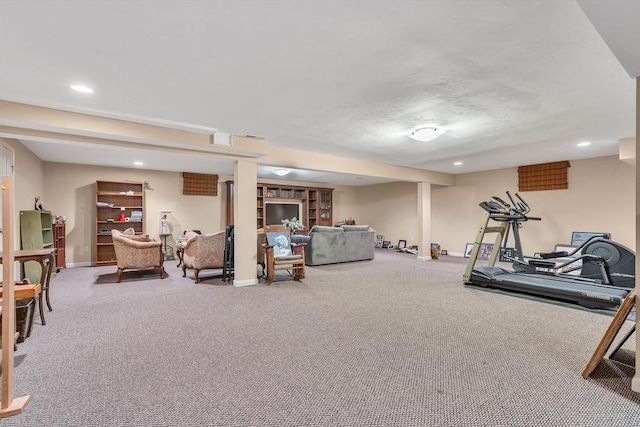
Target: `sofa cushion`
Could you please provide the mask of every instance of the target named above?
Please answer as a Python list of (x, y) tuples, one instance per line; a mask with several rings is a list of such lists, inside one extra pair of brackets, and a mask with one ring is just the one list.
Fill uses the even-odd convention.
[(341, 227), (323, 226), (314, 225), (311, 229), (309, 233), (324, 232), (342, 232), (344, 231)]
[(369, 231), (369, 226), (367, 225), (343, 225), (340, 227), (344, 229), (344, 231)]

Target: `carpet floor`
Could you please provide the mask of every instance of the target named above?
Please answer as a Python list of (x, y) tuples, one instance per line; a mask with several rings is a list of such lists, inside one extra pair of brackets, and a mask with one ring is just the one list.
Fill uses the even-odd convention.
[[(53, 312), (46, 312), (47, 326), (36, 323), (31, 337), (17, 346), (14, 396), (32, 396), (23, 414), (1, 420), (2, 426), (364, 426), (640, 426), (640, 395), (630, 390), (634, 368), (606, 358), (587, 381), (580, 375), (611, 320), (611, 316), (575, 307), (463, 286), (462, 280), (466, 259), (446, 256), (419, 263), (413, 255), (377, 248), (375, 260), (307, 268), (307, 278), (297, 283), (280, 274), (274, 284), (237, 288), (204, 270), (201, 283), (195, 284), (191, 273), (184, 279), (172, 260), (165, 263), (169, 277), (159, 280), (157, 273), (124, 272), (122, 283), (115, 283), (115, 267), (64, 268), (52, 281), (51, 296)], [(627, 341), (620, 354), (632, 362), (636, 336)], [(623, 333), (633, 324), (626, 321)]]

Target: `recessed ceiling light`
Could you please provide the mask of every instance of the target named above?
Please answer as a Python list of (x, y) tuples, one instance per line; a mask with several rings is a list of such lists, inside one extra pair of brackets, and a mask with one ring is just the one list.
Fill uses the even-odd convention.
[(414, 130), (409, 136), (413, 139), (423, 142), (428, 142), (435, 139), (446, 132), (444, 129), (430, 126), (428, 127), (422, 127)]
[(460, 161), (458, 161), (453, 163), (455, 167), (456, 166), (460, 166), (464, 163)]
[(575, 145), (578, 147), (585, 147), (591, 145), (591, 142), (581, 142)]
[(134, 161), (134, 165), (138, 166), (142, 166), (143, 164), (143, 162), (139, 161)]
[(83, 93), (93, 93), (93, 89), (83, 85), (76, 84), (69, 86), (74, 90)]
[(290, 171), (289, 169), (281, 168), (277, 168), (272, 170), (273, 173), (279, 176), (283, 176), (287, 175)]

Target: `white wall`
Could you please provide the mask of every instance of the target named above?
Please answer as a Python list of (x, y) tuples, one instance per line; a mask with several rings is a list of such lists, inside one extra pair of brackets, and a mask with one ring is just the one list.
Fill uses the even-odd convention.
[(361, 187), (357, 189), (358, 212), (355, 218), (358, 224), (366, 224), (375, 229), (377, 235), (383, 235), (385, 239), (396, 245), (399, 239), (406, 240), (408, 246), (418, 243), (417, 192), (417, 183), (400, 182)]
[(85, 265), (95, 260), (95, 234), (96, 230), (95, 215), (95, 184), (96, 180), (146, 182), (148, 186), (145, 193), (143, 220), (145, 233), (159, 241), (160, 218), (162, 211), (171, 211), (168, 217), (174, 240), (169, 237), (167, 243), (175, 247), (173, 241), (186, 229), (199, 229), (204, 233), (213, 233), (224, 229), (226, 225), (225, 198), (225, 177), (219, 177), (218, 196), (182, 196), (180, 173), (136, 169), (114, 168), (58, 163), (44, 162), (44, 192), (46, 196), (45, 208), (54, 214), (66, 217), (67, 248), (66, 257), (67, 263)]
[[(570, 244), (572, 231), (610, 232), (613, 239), (631, 249), (635, 248), (634, 202), (635, 196), (634, 167), (620, 160), (616, 155), (593, 159), (573, 160), (568, 171), (569, 189), (562, 190), (525, 192), (521, 194), (532, 208), (530, 215), (542, 217), (542, 221), (526, 222), (521, 230), (522, 243), (525, 254), (553, 250), (556, 243)], [(483, 212), (478, 204), (494, 195), (506, 199), (505, 191), (517, 192), (517, 168), (457, 175), (455, 187), (434, 187), (432, 191), (432, 241), (452, 253), (462, 253), (467, 243), (473, 241), (478, 230)], [(407, 240), (410, 245), (418, 230), (416, 183), (395, 183), (358, 188), (357, 193), (359, 204), (358, 223), (367, 223), (395, 245), (399, 239)], [(488, 236), (485, 241), (492, 242), (495, 236)]]

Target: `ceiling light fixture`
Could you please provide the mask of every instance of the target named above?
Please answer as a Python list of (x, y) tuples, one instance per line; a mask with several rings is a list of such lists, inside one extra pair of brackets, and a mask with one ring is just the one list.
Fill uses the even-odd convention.
[(591, 145), (591, 142), (581, 142), (575, 145), (578, 147), (585, 147)]
[(281, 168), (277, 168), (272, 170), (273, 173), (279, 176), (284, 176), (291, 172), (290, 171), (289, 169)]
[(134, 165), (138, 166), (142, 166), (143, 164), (143, 162), (139, 161), (134, 161)]
[(83, 93), (93, 93), (93, 89), (83, 85), (76, 84), (69, 86), (74, 90)]
[(427, 142), (431, 141), (435, 139), (446, 132), (444, 129), (430, 126), (428, 127), (423, 127), (415, 129), (409, 136), (413, 139), (423, 142)]
[(458, 161), (453, 163), (455, 167), (456, 166), (460, 166), (464, 163), (460, 161)]

